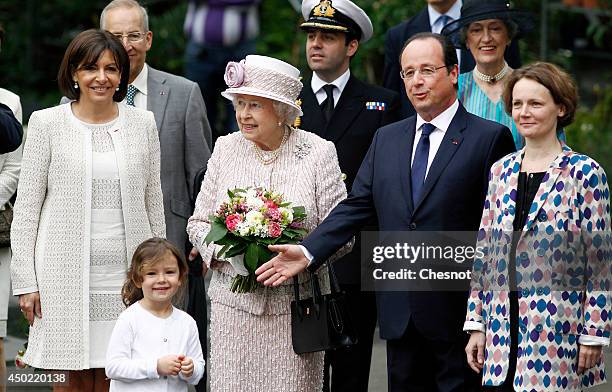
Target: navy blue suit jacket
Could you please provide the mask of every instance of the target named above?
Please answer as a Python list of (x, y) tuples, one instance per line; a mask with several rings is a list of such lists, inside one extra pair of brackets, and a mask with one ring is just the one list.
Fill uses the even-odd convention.
[(15, 117), (9, 107), (3, 104), (0, 104), (0, 154), (11, 152), (18, 148), (22, 141), (22, 136), (23, 134), (21, 125)]
[[(346, 243), (376, 214), (381, 231), (406, 231), (411, 230), (434, 231), (477, 231), (482, 213), (488, 180), (488, 171), (494, 162), (514, 150), (513, 138), (507, 127), (470, 114), (459, 104), (459, 109), (450, 124), (429, 170), (420, 200), (412, 201), (411, 192), (411, 157), (415, 136), (416, 116), (383, 127), (378, 130), (360, 168), (348, 198), (339, 204), (321, 224), (303, 241), (303, 245), (313, 254), (314, 260), (308, 268), (314, 271), (337, 250)], [(377, 292), (380, 333), (383, 339), (397, 339), (402, 336), (411, 318), (422, 333), (435, 339), (455, 340), (461, 333), (468, 293), (454, 292)]]
[[(386, 34), (384, 47), (385, 57), (383, 76), (383, 87), (399, 92), (401, 100), (400, 118), (406, 118), (416, 113), (406, 95), (404, 85), (400, 77), (400, 62), (399, 58), (404, 44), (409, 38), (418, 33), (431, 31), (428, 9), (425, 6), (420, 12), (410, 19), (395, 26), (388, 30)], [(506, 49), (505, 58), (511, 68), (516, 69), (521, 66), (520, 53), (517, 40), (513, 40), (510, 46)], [(460, 73), (470, 72), (475, 66), (475, 61), (470, 51), (466, 49), (461, 49), (461, 60)]]

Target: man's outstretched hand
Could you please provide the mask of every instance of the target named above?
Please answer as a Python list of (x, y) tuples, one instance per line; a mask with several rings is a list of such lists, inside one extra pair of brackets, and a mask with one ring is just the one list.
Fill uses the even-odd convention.
[(255, 272), (257, 276), (257, 281), (267, 286), (277, 286), (301, 272), (305, 270), (309, 263), (308, 259), (304, 254), (301, 248), (297, 245), (269, 245), (268, 250), (279, 254), (258, 268)]

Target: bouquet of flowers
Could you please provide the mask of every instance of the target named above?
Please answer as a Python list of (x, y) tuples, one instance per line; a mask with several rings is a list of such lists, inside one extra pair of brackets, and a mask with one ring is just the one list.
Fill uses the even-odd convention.
[(259, 187), (255, 188), (251, 188), (228, 190), (229, 200), (221, 204), (215, 214), (210, 216), (211, 228), (204, 241), (208, 244), (214, 243), (222, 247), (216, 256), (230, 258), (243, 254), (244, 266), (248, 273), (244, 275), (238, 274), (233, 280), (230, 288), (232, 292), (244, 293), (254, 291), (258, 284), (254, 273), (257, 268), (272, 258), (273, 254), (267, 249), (268, 245), (296, 243), (302, 239), (306, 233), (303, 224), (306, 217), (305, 208), (300, 206), (293, 207), (290, 202), (285, 202), (282, 195)]

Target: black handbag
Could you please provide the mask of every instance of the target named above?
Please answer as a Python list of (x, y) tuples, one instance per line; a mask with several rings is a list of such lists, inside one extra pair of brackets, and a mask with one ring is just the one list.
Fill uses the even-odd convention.
[(312, 291), (312, 298), (299, 299), (298, 277), (293, 277), (293, 283), (295, 295), (295, 300), (291, 302), (291, 317), (292, 343), (295, 354), (300, 354), (335, 349), (350, 346), (357, 343), (357, 335), (356, 330), (348, 314), (345, 293), (340, 291), (336, 277), (330, 264), (328, 264), (331, 288), (331, 294), (322, 295), (317, 275), (309, 271)]

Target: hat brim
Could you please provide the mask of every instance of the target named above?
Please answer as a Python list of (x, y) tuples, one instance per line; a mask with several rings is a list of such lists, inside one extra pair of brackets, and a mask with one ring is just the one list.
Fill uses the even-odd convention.
[(222, 92), (221, 95), (228, 100), (233, 101), (234, 97), (239, 94), (249, 95), (261, 97), (266, 98), (289, 105), (299, 111), (299, 116), (303, 116), (303, 113), (299, 105), (294, 102), (290, 101), (283, 97), (277, 95), (270, 92), (254, 88), (246, 87), (240, 87), (236, 88), (229, 88)]
[(451, 41), (455, 47), (459, 48), (466, 49), (465, 42), (462, 42), (461, 37), (461, 32), (462, 28), (474, 22), (489, 19), (502, 19), (510, 20), (518, 26), (516, 38), (518, 38), (524, 33), (532, 31), (535, 26), (535, 16), (531, 13), (526, 11), (511, 9), (507, 10), (499, 11), (485, 11), (460, 18), (446, 25), (441, 32), (441, 34), (447, 36)]

